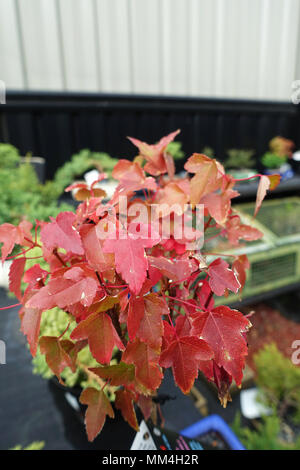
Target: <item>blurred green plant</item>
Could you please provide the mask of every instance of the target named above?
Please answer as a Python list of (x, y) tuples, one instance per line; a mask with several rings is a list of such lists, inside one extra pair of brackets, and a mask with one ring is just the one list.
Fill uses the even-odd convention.
[(261, 391), (260, 399), (265, 405), (274, 409), (280, 418), (283, 418), (288, 410), (292, 413), (293, 422), (300, 423), (300, 368), (294, 365), (289, 358), (286, 357), (280, 352), (275, 344), (268, 344), (254, 356), (254, 360), (256, 368), (256, 381), (257, 385)]
[[(55, 217), (60, 211), (73, 209), (72, 207), (66, 204), (58, 206), (56, 194), (48, 191), (49, 187), (40, 184), (34, 168), (30, 163), (30, 155), (27, 156), (24, 163), (20, 163), (21, 159), (17, 150), (8, 144), (0, 144), (0, 182), (1, 191), (0, 204), (0, 224), (5, 223), (10, 223), (16, 225), (24, 218), (34, 223), (36, 219), (46, 220), (51, 216)], [(10, 151), (6, 150), (8, 147), (12, 147)], [(2, 155), (6, 155), (4, 159), (1, 158)]]
[(0, 170), (3, 169), (8, 169), (15, 168), (19, 163), (20, 165), (21, 158), (18, 149), (13, 146), (14, 145), (2, 143), (0, 145)]
[(225, 168), (232, 169), (247, 169), (252, 168), (254, 167), (256, 162), (255, 161), (253, 157), (254, 157), (255, 151), (250, 149), (231, 149), (227, 151), (228, 158), (225, 163)]
[(263, 156), (262, 158), (262, 162), (265, 167), (271, 169), (279, 169), (282, 165), (286, 163), (288, 157), (284, 156), (280, 156), (274, 153), (270, 152), (266, 152)]
[(45, 444), (45, 442), (43, 441), (34, 441), (29, 445), (25, 447), (20, 446), (22, 445), (18, 445), (8, 450), (41, 450), (44, 448)]
[(268, 416), (263, 416), (261, 421), (253, 421), (254, 429), (241, 426), (241, 418), (239, 414), (236, 415), (232, 428), (247, 449), (252, 450), (300, 450), (300, 437), (294, 429), (298, 430), (300, 421), (300, 368), (293, 365), (290, 359), (286, 357), (280, 352), (275, 344), (268, 344), (255, 355), (254, 359), (256, 370), (256, 378), (255, 380), (259, 390), (258, 401), (272, 410), (272, 414)]
[(78, 153), (72, 156), (71, 160), (66, 162), (65, 164), (56, 171), (53, 181), (45, 191), (49, 190), (50, 192), (55, 193), (58, 198), (61, 195), (66, 187), (73, 183), (76, 178), (80, 178), (89, 170), (94, 168), (101, 172), (105, 172), (110, 177), (113, 169), (118, 160), (109, 156), (107, 153), (99, 152), (93, 152), (87, 149), (83, 149)]
[(184, 158), (185, 157), (185, 153), (182, 149), (182, 143), (178, 141), (174, 141), (170, 143), (169, 143), (167, 147), (167, 151), (175, 160), (179, 160)]
[(205, 146), (202, 151), (202, 155), (203, 154), (211, 158), (213, 158), (215, 155), (214, 149), (212, 147), (206, 146)]
[(251, 428), (241, 426), (241, 417), (239, 413), (237, 413), (231, 427), (235, 433), (247, 450), (300, 450), (300, 437), (293, 443), (289, 443), (280, 438), (281, 424), (279, 417), (275, 415), (269, 416), (264, 416), (260, 422), (255, 422), (255, 429), (249, 429)]
[(262, 162), (265, 167), (271, 169), (279, 169), (282, 165), (286, 163), (288, 159), (292, 156), (292, 150), (295, 144), (291, 140), (278, 136), (269, 141), (269, 150), (262, 157)]

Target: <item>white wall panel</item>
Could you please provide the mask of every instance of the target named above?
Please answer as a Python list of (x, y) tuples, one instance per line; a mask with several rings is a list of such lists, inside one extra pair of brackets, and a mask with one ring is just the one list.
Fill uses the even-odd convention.
[(93, 91), (98, 89), (99, 82), (97, 64), (97, 51), (96, 44), (97, 38), (95, 26), (95, 11), (93, 7), (93, 2), (89, 0), (59, 0), (59, 9), (61, 24), (63, 54), (65, 66), (66, 84), (66, 88), (70, 90), (74, 90)]
[(0, 0), (0, 80), (4, 80), (9, 88), (46, 89), (178, 95), (189, 96), (206, 96), (290, 100), (292, 81), (300, 78), (300, 0)]
[(163, 56), (162, 56), (163, 86), (162, 92), (167, 94), (180, 95), (188, 95), (189, 93), (190, 53), (189, 48), (189, 13), (191, 6), (191, 2), (184, 0), (162, 0), (161, 5), (162, 10), (161, 17), (162, 43)]
[(26, 63), (26, 70), (28, 82), (28, 87), (32, 89), (61, 89), (63, 86), (63, 72), (60, 60), (60, 47), (57, 20), (55, 6), (55, 0), (17, 0), (19, 7), (25, 59)]
[(129, 8), (129, 0), (93, 0), (95, 2), (97, 25), (98, 58), (100, 65), (100, 90), (104, 92), (112, 92), (129, 93), (133, 91), (133, 70), (132, 51), (130, 46), (131, 42), (130, 38), (131, 32)]
[(162, 61), (161, 38), (161, 29), (162, 31), (160, 7), (162, 2), (159, 0), (133, 0), (129, 0), (129, 9), (131, 32), (131, 40), (133, 75), (133, 83), (134, 91), (138, 93), (160, 93), (161, 89), (161, 67)]
[(0, 0), (0, 80), (3, 80), (8, 87), (17, 89), (26, 87), (24, 76), (26, 72), (22, 68), (22, 59), (20, 47), (20, 43), (18, 34), (17, 17), (15, 8), (16, 6), (14, 1)]

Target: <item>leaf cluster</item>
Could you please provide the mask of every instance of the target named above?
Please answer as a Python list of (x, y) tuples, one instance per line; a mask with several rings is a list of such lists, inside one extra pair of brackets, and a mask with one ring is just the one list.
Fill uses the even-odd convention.
[[(232, 380), (241, 385), (247, 352), (246, 334), (252, 323), (240, 312), (225, 306), (214, 306), (214, 297), (241, 292), (246, 281), (246, 271), (250, 265), (245, 255), (232, 256), (231, 264), (224, 260), (229, 256), (220, 253), (209, 259), (198, 250), (203, 231), (213, 227), (218, 230), (217, 236), (227, 239), (235, 247), (241, 240), (248, 241), (259, 239), (263, 233), (243, 223), (231, 208), (231, 200), (239, 194), (234, 189), (236, 181), (219, 162), (204, 155), (195, 153), (185, 163), (186, 176), (176, 178), (174, 161), (167, 148), (180, 131), (176, 131), (151, 145), (134, 138), (129, 139), (138, 148), (138, 158), (133, 161), (119, 160), (111, 174), (119, 183), (111, 199), (105, 204), (103, 191), (96, 192), (94, 185), (81, 187), (82, 201), (75, 212), (63, 211), (48, 222), (39, 222), (33, 236), (31, 222), (23, 221), (17, 226), (7, 223), (0, 225), (1, 259), (6, 260), (17, 244), (23, 251), (15, 257), (10, 269), (10, 289), (21, 302), (21, 330), (26, 335), (32, 355), (43, 354), (49, 368), (62, 384), (73, 374), (86, 372), (88, 385), (81, 394), (81, 402), (87, 406), (86, 425), (89, 440), (93, 440), (101, 430), (107, 417), (115, 417), (108, 395), (109, 387), (116, 387), (114, 407), (121, 410), (124, 418), (134, 429), (138, 429), (135, 406), (140, 407), (146, 419), (155, 418), (157, 403), (153, 400), (161, 383), (166, 369), (171, 368), (176, 383), (183, 393), (189, 393), (200, 370), (217, 387), (221, 403), (225, 406), (230, 397), (229, 390)], [(255, 209), (257, 213), (268, 190), (276, 187), (280, 179), (278, 175), (255, 175), (260, 178)], [(204, 227), (194, 226), (197, 204), (204, 205)], [(177, 233), (184, 220), (187, 232)], [(159, 207), (164, 209), (154, 213), (149, 221), (148, 214)], [(144, 193), (143, 200), (136, 197), (141, 189)], [(31, 254), (37, 249), (41, 250), (37, 258)], [(29, 258), (37, 259), (28, 269)], [(124, 197), (128, 208), (128, 214), (123, 207)], [(97, 365), (91, 367), (91, 356)]]
[(246, 169), (253, 168), (255, 165), (255, 161), (254, 156), (255, 152), (254, 150), (240, 149), (231, 149), (227, 151), (228, 157), (228, 158), (225, 163), (225, 168), (232, 169)]

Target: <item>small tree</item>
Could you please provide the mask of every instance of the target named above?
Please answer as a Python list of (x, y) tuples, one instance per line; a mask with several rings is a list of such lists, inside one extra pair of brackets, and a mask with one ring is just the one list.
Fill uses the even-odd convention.
[[(102, 429), (107, 415), (113, 417), (114, 411), (104, 391), (107, 385), (117, 387), (115, 406), (133, 428), (138, 429), (134, 404), (140, 407), (146, 419), (155, 413), (156, 405), (153, 400), (162, 380), (165, 369), (171, 368), (177, 385), (185, 394), (189, 392), (200, 370), (217, 386), (220, 400), (225, 407), (230, 398), (229, 389), (232, 380), (241, 385), (247, 349), (245, 334), (251, 325), (249, 320), (238, 311), (225, 306), (214, 307), (214, 294), (221, 297), (231, 291), (235, 293), (242, 290), (249, 264), (246, 256), (231, 256), (231, 265), (223, 259), (229, 256), (218, 254), (210, 264), (199, 248), (199, 243), (208, 228), (214, 226), (219, 230), (218, 236), (225, 237), (235, 246), (241, 240), (255, 240), (263, 235), (257, 230), (244, 224), (231, 210), (231, 200), (239, 194), (233, 189), (236, 182), (232, 176), (226, 174), (221, 163), (202, 154), (194, 154), (186, 161), (185, 168), (192, 175), (178, 180), (175, 176), (174, 161), (165, 149), (179, 131), (162, 138), (156, 145), (149, 145), (131, 137), (131, 142), (139, 149), (135, 161), (119, 160), (112, 174), (119, 184), (111, 200), (105, 204), (103, 192), (91, 187), (80, 188), (85, 199), (75, 213), (63, 212), (49, 222), (38, 222), (32, 235), (32, 225), (24, 220), (16, 227), (10, 224), (0, 225), (0, 239), (2, 245), (2, 260), (8, 259), (15, 244), (22, 246), (22, 252), (14, 258), (10, 272), (10, 289), (18, 298), (22, 306), (20, 313), (22, 331), (27, 337), (31, 352), (35, 356), (38, 345), (50, 368), (61, 382), (61, 372), (67, 367), (76, 370), (78, 352), (87, 347), (99, 365), (89, 370), (103, 381), (102, 388), (90, 387), (82, 391), (81, 402), (87, 405), (86, 424), (88, 439), (93, 440)], [(71, 319), (61, 336), (39, 336), (41, 317), (54, 307), (62, 308)], [(279, 182), (279, 175), (260, 176), (255, 212), (256, 214), (268, 189), (273, 189)], [(23, 269), (32, 249), (41, 247), (42, 255), (31, 268)], [(203, 227), (195, 226), (199, 206), (204, 212)], [(180, 236), (177, 232), (182, 223), (187, 230)], [(43, 270), (38, 260), (47, 262), (48, 268)], [(138, 200), (136, 195), (142, 189), (145, 198)], [(21, 292), (21, 281), (27, 285), (25, 292)], [(67, 330), (69, 339), (63, 339)]]

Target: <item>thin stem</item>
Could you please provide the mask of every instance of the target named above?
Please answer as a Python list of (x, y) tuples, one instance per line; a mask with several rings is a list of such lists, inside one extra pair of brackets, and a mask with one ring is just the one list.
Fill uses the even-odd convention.
[(0, 310), (5, 310), (15, 307), (22, 305), (21, 303), (16, 303), (18, 304), (14, 304), (9, 306), (3, 307), (1, 307)]
[(28, 251), (32, 250), (32, 247), (29, 248), (20, 252), (16, 254), (6, 258), (6, 260), (14, 259), (15, 258), (19, 256), (19, 255), (23, 255), (27, 253)]
[(245, 178), (235, 179), (235, 181), (246, 181), (254, 178), (264, 176), (260, 174), (255, 174), (255, 175)]
[(169, 286), (170, 287), (175, 284), (179, 284), (188, 280), (190, 276), (189, 275), (188, 277), (181, 279), (177, 281), (172, 281)]
[(64, 267), (67, 267), (67, 264), (66, 264), (58, 253), (56, 249), (52, 251), (54, 252), (53, 253), (62, 264)]
[(201, 311), (206, 310), (206, 309), (196, 306), (193, 304), (189, 302), (185, 301), (182, 300), (175, 297), (172, 297), (168, 295), (164, 294), (164, 296), (172, 299), (176, 301), (191, 307), (193, 308)]
[(206, 223), (205, 222), (204, 228), (204, 232), (207, 230), (210, 225), (211, 220), (212, 222), (212, 218), (211, 215)]
[(213, 239), (218, 237), (219, 235), (220, 237), (221, 232), (221, 230), (219, 233), (213, 236), (206, 239), (205, 238), (205, 243)]
[(58, 338), (58, 340), (61, 339), (68, 330), (70, 326), (71, 322), (69, 322), (66, 328), (63, 332)]

